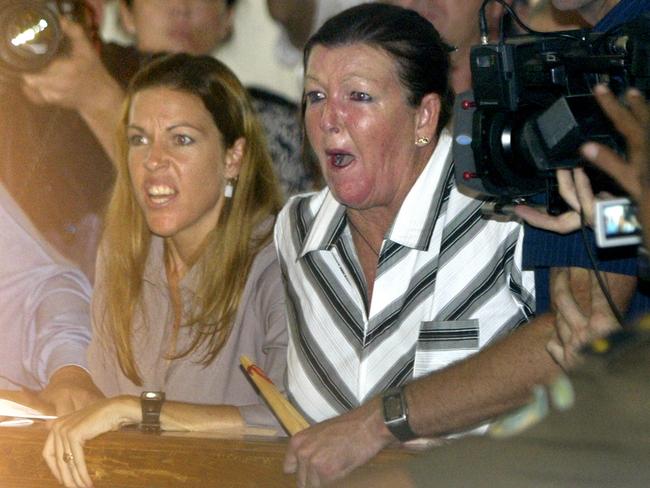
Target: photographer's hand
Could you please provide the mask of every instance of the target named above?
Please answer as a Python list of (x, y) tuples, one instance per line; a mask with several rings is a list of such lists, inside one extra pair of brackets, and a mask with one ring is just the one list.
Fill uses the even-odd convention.
[(593, 211), (595, 199), (589, 179), (582, 168), (576, 168), (571, 170), (565, 169), (557, 170), (556, 175), (559, 187), (559, 193), (571, 209), (558, 216), (549, 215), (545, 210), (518, 204), (515, 208), (515, 213), (530, 225), (563, 234), (575, 231), (581, 227), (580, 210), (584, 212), (586, 222), (591, 226), (593, 222)]
[[(580, 352), (582, 348), (596, 339), (603, 337), (620, 328), (619, 324), (612, 311), (598, 283), (593, 271), (577, 268), (556, 268), (551, 271), (551, 289), (553, 305), (556, 311), (555, 336), (547, 343), (547, 349), (556, 362), (566, 370), (573, 368), (580, 360)], [(588, 274), (589, 290), (571, 290), (571, 274)], [(576, 297), (582, 293), (588, 294), (587, 302), (588, 307), (581, 307)]]
[(647, 131), (650, 124), (650, 108), (643, 95), (639, 90), (632, 88), (627, 91), (625, 95), (626, 106), (620, 103), (614, 94), (604, 85), (597, 85), (594, 90), (594, 96), (605, 113), (613, 123), (617, 131), (624, 135), (627, 145), (627, 161), (611, 149), (606, 146), (592, 142), (583, 145), (581, 149), (582, 155), (595, 166), (600, 168), (620, 184), (636, 201), (640, 201), (642, 185), (650, 183), (650, 143)]
[(70, 46), (67, 53), (57, 57), (42, 71), (23, 75), (23, 91), (32, 102), (52, 104), (77, 111), (89, 126), (109, 154), (113, 151), (114, 130), (119, 116), (119, 108), (124, 97), (121, 87), (107, 71), (82, 26), (65, 18), (60, 18), (61, 26)]
[[(604, 85), (597, 85), (594, 89), (594, 96), (617, 130), (625, 137), (627, 144), (627, 161), (611, 149), (606, 146), (593, 142), (586, 143), (581, 148), (581, 152), (585, 159), (605, 172), (620, 184), (635, 200), (639, 201), (643, 184), (650, 185), (650, 144), (648, 140), (647, 129), (650, 124), (650, 107), (646, 102), (641, 92), (633, 88), (628, 90), (625, 96), (626, 106), (620, 103), (612, 92)], [(558, 170), (557, 175), (560, 193), (572, 210), (556, 217), (549, 215), (543, 211), (522, 205), (515, 207), (515, 213), (531, 225), (560, 233), (572, 232), (580, 227), (580, 208), (584, 211), (587, 223), (591, 225), (593, 221), (593, 211), (595, 200), (588, 177), (580, 167), (572, 170)], [(600, 194), (599, 198), (608, 198), (607, 194)]]

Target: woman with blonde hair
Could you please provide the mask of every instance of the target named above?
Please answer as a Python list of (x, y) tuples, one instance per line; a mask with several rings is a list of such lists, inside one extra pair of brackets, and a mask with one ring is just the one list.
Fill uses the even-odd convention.
[(129, 423), (141, 422), (146, 429), (207, 430), (232, 426), (275, 424), (271, 414), (259, 399), (238, 366), (240, 354), (246, 354), (263, 367), (272, 379), (280, 385), (285, 368), (286, 330), (283, 293), (275, 250), (271, 241), (273, 223), (280, 206), (280, 194), (260, 128), (244, 88), (228, 68), (212, 58), (179, 54), (157, 60), (136, 75), (129, 87), (118, 138), (121, 147), (116, 181), (106, 218), (106, 225), (98, 258), (96, 284), (92, 305), (94, 336), (88, 354), (92, 379), (108, 398), (55, 422), (44, 448), (45, 459), (58, 480), (68, 486), (92, 486), (84, 461), (82, 446), (87, 439)]

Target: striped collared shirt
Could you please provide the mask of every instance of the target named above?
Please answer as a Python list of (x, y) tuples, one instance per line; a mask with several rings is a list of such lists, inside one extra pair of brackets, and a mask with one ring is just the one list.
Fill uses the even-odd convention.
[(292, 198), (280, 214), (275, 234), (287, 296), (289, 331), (287, 390), (293, 403), (312, 421), (321, 421), (354, 408), (378, 393), (467, 357), (497, 338), (530, 319), (533, 313), (534, 289), (532, 273), (520, 271), (523, 230), (519, 223), (488, 220), (480, 213), (481, 201), (461, 194), (455, 186), (451, 156), (451, 136), (444, 131), (430, 160), (403, 202), (393, 225), (382, 243), (371, 303), (367, 306), (365, 281), (354, 247), (345, 211), (328, 190)]

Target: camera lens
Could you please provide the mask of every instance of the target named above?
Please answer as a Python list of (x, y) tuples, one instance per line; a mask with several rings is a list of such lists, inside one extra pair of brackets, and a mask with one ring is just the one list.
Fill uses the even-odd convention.
[(0, 66), (5, 72), (16, 75), (25, 71), (37, 71), (47, 65), (57, 52), (62, 40), (62, 34), (57, 16), (44, 2), (35, 0), (12, 0), (4, 2), (0, 1)]

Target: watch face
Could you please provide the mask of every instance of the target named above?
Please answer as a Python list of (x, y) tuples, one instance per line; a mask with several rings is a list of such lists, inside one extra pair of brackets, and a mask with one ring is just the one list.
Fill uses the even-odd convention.
[(385, 419), (388, 420), (398, 419), (403, 417), (403, 412), (401, 400), (399, 395), (391, 395), (391, 396), (384, 398), (384, 405)]
[(148, 400), (161, 400), (162, 396), (160, 392), (147, 391), (142, 393), (142, 398)]

